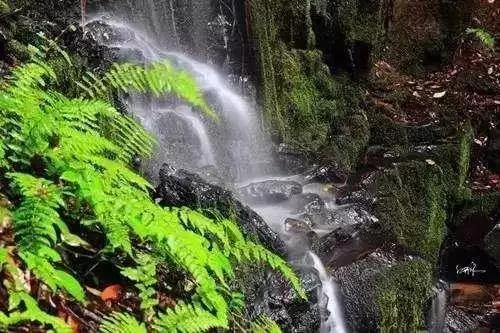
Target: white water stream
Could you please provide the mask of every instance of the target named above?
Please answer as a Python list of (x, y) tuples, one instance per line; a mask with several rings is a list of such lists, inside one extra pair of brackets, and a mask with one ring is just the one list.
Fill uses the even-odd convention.
[[(180, 68), (189, 72), (194, 76), (203, 92), (214, 99), (210, 101), (216, 105), (215, 109), (226, 125), (223, 130), (198, 113), (194, 112), (186, 105), (171, 105), (170, 101), (155, 101), (135, 96), (128, 97), (126, 103), (128, 108), (143, 124), (151, 132), (162, 140), (159, 149), (166, 150), (162, 157), (170, 156), (169, 164), (184, 159), (189, 152), (192, 156), (182, 167), (194, 169), (208, 165), (217, 166), (219, 171), (227, 167), (237, 179), (250, 181), (259, 173), (254, 170), (259, 164), (259, 159), (269, 158), (253, 155), (255, 145), (271, 145), (264, 140), (258, 130), (257, 111), (250, 107), (246, 100), (229, 88), (224, 77), (208, 65), (192, 59), (184, 54), (164, 50), (160, 45), (165, 44), (156, 42), (131, 24), (104, 16), (99, 16), (87, 21), (87, 25), (92, 24), (105, 24), (112, 31), (91, 29), (87, 32), (93, 34), (95, 39), (105, 45), (119, 49), (125, 56), (139, 50), (143, 61), (151, 61), (167, 58)], [(337, 287), (334, 281), (328, 274), (320, 259), (314, 253), (305, 251), (304, 256), (309, 256), (319, 274), (322, 284), (320, 299), (325, 303), (330, 315), (323, 319), (321, 333), (345, 333), (346, 329), (337, 293)], [(283, 236), (287, 231), (282, 228), (284, 219), (289, 216), (287, 211), (275, 206), (270, 206), (263, 210), (256, 208), (274, 229)], [(160, 29), (161, 20), (157, 17), (152, 17), (154, 30)], [(169, 155), (175, 145), (180, 146), (177, 153)], [(172, 122), (170, 118), (163, 119), (173, 116), (181, 122)], [(199, 153), (191, 153), (194, 148)], [(265, 172), (260, 172), (260, 176), (265, 176)], [(255, 137), (260, 137), (260, 141), (256, 141)]]

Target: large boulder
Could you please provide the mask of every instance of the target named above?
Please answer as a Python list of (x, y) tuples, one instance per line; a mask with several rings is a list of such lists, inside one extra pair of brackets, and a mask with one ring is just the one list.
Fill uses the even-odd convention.
[(270, 250), (282, 255), (286, 254), (285, 244), (274, 231), (272, 231), (263, 219), (259, 215), (236, 199), (231, 192), (219, 186), (210, 184), (197, 175), (182, 169), (178, 170), (166, 164), (160, 169), (159, 183), (155, 192), (155, 196), (161, 205), (170, 206), (185, 206), (195, 208), (215, 209), (226, 218), (235, 218), (246, 235), (259, 241)]
[(323, 311), (318, 297), (322, 287), (321, 281), (316, 270), (311, 267), (303, 267), (298, 269), (299, 276), (306, 291), (307, 300), (299, 299), (280, 274), (270, 273), (263, 277), (256, 275), (252, 277), (247, 276), (247, 279), (251, 279), (256, 291), (250, 297), (246, 302), (250, 305), (247, 311), (249, 311), (249, 317), (256, 318), (262, 315), (266, 315), (277, 322), (284, 332), (305, 333), (318, 331), (321, 323), (321, 311)]
[(331, 271), (332, 276), (337, 280), (343, 297), (346, 320), (352, 331), (359, 332), (397, 331), (412, 332), (424, 327), (424, 306), (429, 296), (432, 285), (432, 269), (430, 264), (422, 260), (406, 257), (400, 258), (392, 253), (381, 250), (377, 250), (364, 258), (345, 266), (339, 267)]

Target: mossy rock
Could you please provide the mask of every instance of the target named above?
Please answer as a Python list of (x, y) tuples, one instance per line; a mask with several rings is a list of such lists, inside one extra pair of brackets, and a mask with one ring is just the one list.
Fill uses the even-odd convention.
[[(341, 147), (352, 147), (356, 152), (346, 152), (350, 159), (343, 164), (351, 166), (354, 155), (358, 157), (360, 144), (346, 144), (344, 137), (353, 132), (357, 132), (359, 128), (366, 128), (366, 124), (359, 126), (359, 120), (354, 118), (355, 128), (347, 131), (340, 128), (340, 123), (344, 123), (347, 118), (359, 113), (357, 109), (360, 94), (355, 84), (341, 77), (332, 77), (329, 67), (324, 63), (322, 52), (315, 49), (311, 18), (311, 6), (318, 6), (319, 2), (313, 4), (309, 1), (280, 1), (261, 0), (251, 2), (252, 23), (256, 47), (260, 78), (260, 92), (264, 116), (274, 138), (300, 151), (315, 154), (323, 150), (336, 152)], [(361, 135), (364, 140), (367, 136), (367, 131)], [(335, 142), (338, 136), (341, 142)], [(325, 149), (333, 145), (334, 149)], [(341, 154), (334, 154), (342, 158)]]
[(431, 262), (436, 262), (438, 257), (440, 247), (445, 234), (446, 209), (447, 205), (446, 196), (446, 185), (441, 169), (437, 166), (424, 161), (411, 161), (398, 164), (392, 169), (385, 170), (381, 176), (376, 180), (376, 194), (377, 200), (374, 205), (374, 212), (386, 230), (394, 235), (398, 242), (411, 251), (419, 254)]
[(400, 263), (380, 273), (376, 280), (376, 285), (375, 300), (380, 319), (379, 328), (381, 332), (416, 332), (425, 326), (425, 319), (424, 311), (427, 300), (429, 299), (433, 281), (432, 272), (432, 265), (424, 260), (414, 260)]
[(470, 125), (464, 126), (458, 130), (448, 126), (432, 125), (421, 125), (423, 126), (401, 124), (394, 121), (384, 114), (375, 108), (370, 108), (367, 114), (370, 124), (370, 130), (371, 134), (370, 141), (370, 145), (377, 145), (394, 148), (399, 147), (403, 152), (408, 151), (413, 146), (427, 144), (440, 144), (450, 140), (450, 138), (457, 137), (465, 132), (470, 131)]
[(486, 216), (487, 217), (499, 212), (500, 212), (500, 191), (492, 192), (480, 195), (475, 195), (460, 202), (455, 208), (454, 216), (450, 221), (450, 226), (455, 228), (461, 225), (463, 221), (471, 216), (476, 215)]
[(6, 52), (12, 56), (16, 59), (20, 61), (27, 61), (30, 57), (30, 53), (27, 46), (15, 39), (12, 39), (8, 41), (6, 48)]
[(359, 165), (359, 161), (364, 153), (368, 144), (370, 136), (370, 130), (368, 121), (364, 111), (358, 110), (353, 114), (333, 123), (326, 147), (322, 150), (322, 154), (337, 162), (340, 168), (347, 172), (351, 172)]

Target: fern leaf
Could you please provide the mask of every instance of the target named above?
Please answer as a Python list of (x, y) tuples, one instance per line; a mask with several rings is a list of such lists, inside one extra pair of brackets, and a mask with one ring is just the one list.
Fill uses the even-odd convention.
[(105, 317), (99, 328), (100, 333), (147, 333), (146, 327), (143, 323), (139, 323), (136, 318), (128, 314), (117, 312), (115, 312), (108, 316)]

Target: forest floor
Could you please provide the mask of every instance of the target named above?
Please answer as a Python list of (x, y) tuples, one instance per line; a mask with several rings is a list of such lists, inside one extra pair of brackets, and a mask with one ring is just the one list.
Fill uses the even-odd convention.
[[(461, 43), (450, 63), (436, 70), (428, 70), (422, 75), (411, 76), (402, 74), (385, 61), (379, 61), (375, 64), (371, 80), (377, 83), (368, 89), (368, 99), (383, 110), (385, 114), (398, 123), (412, 125), (445, 124), (452, 122), (458, 124), (469, 121), (475, 130), (474, 145), (472, 149), (472, 162), (469, 183), (472, 192), (487, 192), (500, 189), (500, 173), (497, 166), (492, 168), (489, 164), (498, 164), (498, 157), (488, 156), (492, 149), (499, 150), (500, 112), (500, 63), (497, 56), (497, 52), (469, 40)], [(488, 159), (497, 159), (488, 163)]]

